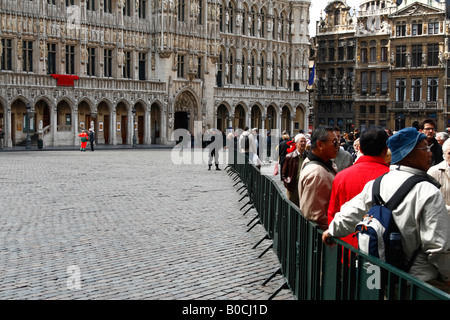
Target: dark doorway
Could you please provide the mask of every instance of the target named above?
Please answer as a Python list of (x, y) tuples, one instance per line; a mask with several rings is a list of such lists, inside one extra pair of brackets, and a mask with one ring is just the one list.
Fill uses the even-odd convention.
[(138, 119), (138, 138), (139, 144), (144, 144), (144, 116), (139, 116)]
[(189, 130), (189, 121), (188, 112), (175, 112), (175, 129), (184, 129)]
[(128, 125), (128, 117), (126, 116), (122, 116), (121, 119), (121, 130), (122, 144), (127, 144), (127, 139)]
[(104, 115), (104, 125), (103, 123), (104, 142), (105, 144), (109, 144), (110, 122), (110, 116), (108, 115)]
[(11, 134), (11, 138), (13, 145), (15, 145), (16, 135), (16, 120), (15, 113), (11, 113), (11, 123), (12, 127)]
[(43, 110), (43, 128), (45, 128), (51, 124), (50, 117), (50, 111), (48, 106), (46, 105), (44, 105)]

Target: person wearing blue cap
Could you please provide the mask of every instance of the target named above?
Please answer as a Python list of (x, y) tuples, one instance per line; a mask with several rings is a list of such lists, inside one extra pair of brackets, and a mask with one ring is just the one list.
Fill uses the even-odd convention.
[[(407, 195), (399, 206), (392, 211), (394, 221), (400, 232), (406, 261), (413, 263), (408, 272), (422, 281), (426, 281), (449, 293), (450, 283), (450, 217), (447, 211), (444, 198), (439, 189), (440, 185), (435, 179), (428, 175), (427, 170), (431, 167), (432, 155), (425, 135), (414, 128), (404, 128), (386, 140), (392, 155), (390, 170), (381, 180), (380, 196), (386, 203), (406, 180), (414, 175), (424, 176), (428, 180), (417, 183)], [(323, 235), (324, 244), (330, 245), (329, 237), (344, 237), (354, 232), (357, 224), (361, 221), (372, 205), (372, 190), (374, 179), (365, 185), (363, 191), (343, 205)]]

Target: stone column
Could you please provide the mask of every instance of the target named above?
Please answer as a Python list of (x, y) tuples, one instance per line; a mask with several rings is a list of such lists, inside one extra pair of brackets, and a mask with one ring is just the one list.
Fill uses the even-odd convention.
[(152, 143), (151, 139), (152, 135), (152, 129), (153, 129), (151, 113), (151, 105), (150, 108), (146, 108), (145, 113), (145, 119), (144, 140), (144, 144), (149, 145), (153, 144)]
[(59, 145), (58, 143), (57, 124), (58, 114), (57, 109), (57, 105), (50, 109), (53, 111), (51, 117), (51, 121), (52, 129), (51, 129), (53, 141), (53, 146), (57, 146)]
[(79, 125), (78, 108), (79, 107), (75, 106), (72, 112), (72, 116), (73, 120), (72, 123), (72, 131), (74, 138), (74, 145), (78, 145), (79, 147), (78, 129)]
[[(126, 142), (126, 144), (128, 144), (132, 145), (133, 137), (135, 133), (136, 135), (135, 128), (135, 124), (136, 118), (135, 120), (136, 115), (132, 111), (133, 108), (135, 108), (135, 106), (131, 106), (129, 111), (128, 113), (129, 117), (128, 124), (129, 124), (128, 135), (127, 133), (128, 138)], [(138, 138), (137, 136), (136, 138)], [(138, 144), (138, 141), (137, 142)]]
[[(5, 126), (3, 128), (4, 134), (5, 132), (4, 143), (4, 147), (12, 147), (12, 131), (13, 129), (11, 121), (11, 107), (8, 102), (8, 105), (5, 107), (4, 118), (5, 116), (4, 121)], [(5, 127), (6, 125), (6, 129), (5, 131)]]
[(111, 115), (110, 128), (112, 137), (112, 141), (110, 137), (110, 141), (112, 142), (112, 145), (117, 145), (117, 116), (116, 111), (117, 103), (111, 113)]
[[(294, 121), (295, 117), (291, 116), (290, 119), (290, 130), (293, 134), (294, 130)], [(305, 132), (306, 134), (306, 129)]]

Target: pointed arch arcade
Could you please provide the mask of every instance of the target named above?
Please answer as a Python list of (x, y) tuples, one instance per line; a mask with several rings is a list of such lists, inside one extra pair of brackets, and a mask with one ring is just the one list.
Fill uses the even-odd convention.
[(191, 132), (194, 130), (194, 121), (202, 121), (201, 114), (199, 106), (198, 99), (193, 91), (185, 90), (180, 92), (176, 98), (174, 106), (174, 130), (179, 129), (185, 129)]

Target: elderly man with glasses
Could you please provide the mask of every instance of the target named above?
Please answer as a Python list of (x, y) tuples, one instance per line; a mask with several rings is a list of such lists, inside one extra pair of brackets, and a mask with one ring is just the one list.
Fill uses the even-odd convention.
[(337, 171), (336, 164), (331, 160), (336, 158), (340, 147), (340, 142), (335, 132), (333, 127), (318, 127), (313, 133), (311, 139), (311, 150), (303, 163), (300, 174), (298, 187), (299, 193), (300, 210), (306, 219), (317, 223), (323, 229), (327, 229), (327, 213), (332, 187), (332, 183)]

